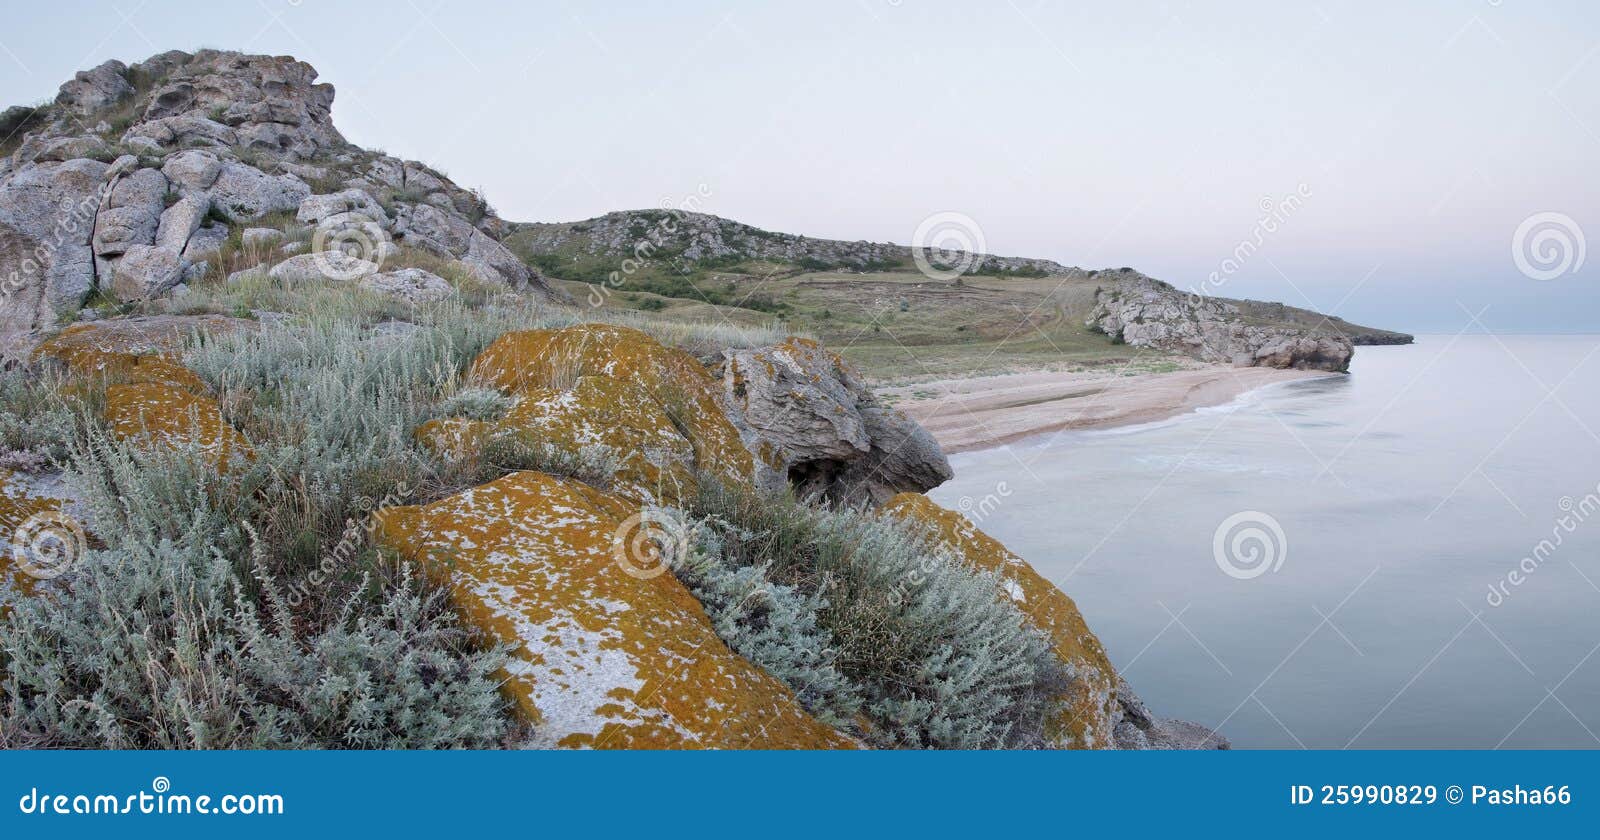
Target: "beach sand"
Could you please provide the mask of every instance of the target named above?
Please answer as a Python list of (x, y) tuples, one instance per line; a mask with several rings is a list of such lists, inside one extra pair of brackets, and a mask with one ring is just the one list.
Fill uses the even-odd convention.
[(879, 389), (879, 393), (928, 430), (947, 454), (991, 447), (1023, 438), (1059, 430), (1100, 428), (1153, 422), (1205, 407), (1230, 402), (1245, 392), (1276, 383), (1331, 374), (1326, 372), (1249, 367), (1206, 366), (1169, 372), (1123, 375), (1115, 371), (1021, 373), (930, 382)]

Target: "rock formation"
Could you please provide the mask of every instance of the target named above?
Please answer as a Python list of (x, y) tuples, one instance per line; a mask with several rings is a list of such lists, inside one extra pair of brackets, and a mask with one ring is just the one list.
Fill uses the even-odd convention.
[[(6, 122), (21, 132), (0, 161), (0, 355), (20, 360), (44, 328), (72, 315), (93, 290), (123, 302), (167, 295), (226, 244), (230, 228), (277, 214), (290, 214), (342, 248), (354, 238), (362, 253), (349, 255), (379, 262), (402, 244), (427, 251), (489, 284), (543, 296), (553, 295), (548, 284), (497, 241), (505, 226), (479, 197), (424, 165), (362, 150), (346, 142), (331, 122), (332, 85), (315, 83), (316, 70), (291, 58), (202, 50), (194, 54), (172, 51), (130, 66), (111, 60), (63, 84), (54, 105), (7, 112)], [(376, 288), (413, 299), (437, 296), (438, 288), (424, 277), (411, 275), (374, 281)], [(335, 270), (333, 280), (355, 279)]]
[(1183, 353), (1204, 361), (1231, 365), (1339, 371), (1346, 371), (1354, 349), (1350, 339), (1330, 329), (1325, 330), (1259, 326), (1246, 322), (1235, 303), (1181, 292), (1171, 286), (1129, 270), (1122, 273), (1105, 273), (1107, 281), (1097, 294), (1097, 304), (1088, 319), (1088, 325), (1127, 345)]
[(884, 405), (842, 358), (809, 339), (794, 339), (769, 347), (724, 351), (721, 364), (722, 400), (749, 449), (757, 455), (757, 483), (769, 488), (792, 484), (802, 496), (818, 496), (833, 504), (877, 506), (902, 491), (918, 492), (936, 487), (953, 476), (947, 459), (928, 433), (896, 409)]

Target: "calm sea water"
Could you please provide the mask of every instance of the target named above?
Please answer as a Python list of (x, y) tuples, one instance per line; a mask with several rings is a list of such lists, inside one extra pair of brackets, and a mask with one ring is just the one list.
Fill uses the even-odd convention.
[(1600, 747), (1600, 393), (1600, 336), (1507, 336), (1424, 336), (1413, 346), (1359, 348), (1349, 375), (1293, 382), (1253, 392), (1235, 403), (1143, 428), (1067, 433), (952, 458), (957, 478), (930, 494), (940, 504), (963, 510), (1073, 597), (1127, 679), (1157, 713), (1218, 726), (1238, 747)]

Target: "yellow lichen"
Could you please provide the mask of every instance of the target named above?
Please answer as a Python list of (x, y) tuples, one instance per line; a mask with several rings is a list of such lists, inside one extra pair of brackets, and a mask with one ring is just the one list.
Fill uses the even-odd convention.
[(225, 471), (232, 460), (253, 458), (253, 452), (242, 434), (227, 422), (215, 400), (180, 387), (159, 382), (112, 385), (106, 392), (105, 420), (112, 434), (120, 440), (137, 442), (146, 446), (177, 448), (197, 447), (217, 470)]
[(1050, 641), (1056, 655), (1074, 679), (1061, 699), (1061, 709), (1047, 725), (1047, 735), (1056, 746), (1071, 748), (1103, 748), (1111, 745), (1117, 675), (1097, 637), (1088, 627), (1072, 599), (1040, 575), (1031, 566), (958, 513), (941, 508), (920, 493), (899, 493), (882, 508), (887, 514), (923, 527), (940, 545), (976, 568), (998, 573), (1006, 583), (1007, 594)]
[(700, 363), (682, 350), (666, 347), (639, 330), (603, 324), (582, 324), (561, 329), (523, 331), (504, 334), (481, 353), (470, 371), (474, 379), (514, 394), (550, 389), (565, 390), (583, 376), (602, 376), (635, 384), (673, 420), (692, 446), (696, 467), (736, 481), (748, 481), (753, 473), (753, 460), (735, 428), (723, 413), (715, 397), (716, 382)]
[(535, 472), (519, 472), (428, 505), (382, 509), (376, 515), (378, 540), (450, 582), (454, 604), (468, 622), (514, 648), (504, 689), (544, 736), (563, 747), (618, 748), (832, 748), (853, 746), (851, 740), (806, 714), (785, 686), (726, 647), (693, 595), (666, 570), (653, 550), (631, 558), (635, 504), (583, 484)]

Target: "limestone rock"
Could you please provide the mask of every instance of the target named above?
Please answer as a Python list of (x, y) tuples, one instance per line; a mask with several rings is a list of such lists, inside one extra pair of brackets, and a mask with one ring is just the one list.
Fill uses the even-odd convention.
[(484, 282), (503, 285), (515, 290), (533, 289), (547, 295), (553, 294), (544, 278), (531, 271), (524, 263), (501, 244), (454, 213), (427, 204), (403, 205), (394, 226), (395, 233), (403, 243), (426, 250), (438, 256), (458, 260), (477, 277)]
[(379, 268), (376, 264), (350, 256), (338, 251), (325, 251), (319, 253), (297, 255), (275, 265), (267, 272), (270, 277), (290, 285), (303, 283), (353, 280), (377, 273)]
[(201, 150), (186, 150), (174, 154), (165, 161), (162, 170), (169, 180), (185, 192), (209, 190), (216, 181), (221, 171), (221, 162), (215, 154)]
[(755, 465), (739, 434), (718, 403), (715, 380), (696, 359), (679, 349), (666, 347), (639, 330), (604, 324), (582, 324), (560, 329), (510, 332), (493, 342), (475, 360), (469, 372), (470, 380), (516, 395), (563, 389), (585, 376), (601, 376), (636, 384), (676, 422), (693, 447), (696, 469), (735, 482), (751, 482)]
[(213, 206), (230, 221), (239, 222), (252, 220), (273, 212), (295, 210), (310, 193), (310, 187), (293, 175), (269, 175), (253, 167), (233, 161), (221, 163), (218, 176), (209, 189)]
[(1354, 349), (1350, 339), (1334, 331), (1316, 332), (1290, 328), (1264, 327), (1246, 323), (1235, 304), (1223, 300), (1181, 293), (1168, 284), (1128, 271), (1097, 292), (1096, 306), (1088, 318), (1088, 325), (1131, 346), (1179, 352), (1210, 362), (1237, 365), (1339, 371), (1347, 370)]
[(283, 232), (273, 228), (246, 228), (241, 235), (243, 244), (246, 248), (257, 249), (265, 249), (283, 240), (284, 236)]
[(129, 247), (112, 269), (111, 288), (117, 299), (125, 302), (143, 300), (157, 297), (181, 281), (186, 265), (177, 250), (149, 245), (135, 245)]
[(57, 104), (67, 108), (79, 117), (88, 117), (101, 110), (132, 96), (135, 90), (126, 77), (128, 68), (120, 61), (110, 60), (90, 70), (78, 72), (74, 78), (61, 86), (55, 100)]
[(425, 270), (414, 268), (404, 268), (393, 271), (373, 274), (361, 278), (360, 285), (370, 290), (389, 295), (414, 303), (421, 303), (441, 300), (452, 294), (452, 288), (446, 280)]
[[(135, 169), (130, 172), (114, 177), (105, 205), (97, 215), (93, 243), (96, 256), (102, 258), (116, 257), (134, 246), (152, 244), (162, 215), (167, 188), (167, 179), (158, 169)], [(128, 167), (137, 165), (132, 158), (122, 158), (114, 165)]]
[(183, 258), (192, 261), (196, 261), (217, 253), (227, 241), (230, 231), (229, 226), (222, 224), (215, 224), (209, 227), (202, 226), (192, 233), (182, 253)]
[(857, 506), (881, 503), (899, 492), (927, 490), (951, 478), (950, 466), (938, 446), (922, 428), (896, 410), (879, 404), (870, 389), (842, 359), (808, 339), (792, 338), (780, 344), (760, 348), (723, 351), (721, 400), (748, 446), (758, 457), (757, 483), (770, 489), (791, 482), (802, 495), (825, 497), (832, 502)]
[(155, 237), (155, 244), (160, 247), (172, 249), (181, 253), (188, 246), (191, 236), (199, 229), (210, 209), (210, 196), (203, 193), (192, 193), (185, 196), (161, 213)]
[(381, 205), (366, 192), (359, 189), (350, 189), (338, 193), (310, 196), (300, 202), (296, 215), (296, 222), (314, 225), (341, 214), (357, 213), (387, 228), (390, 222)]
[(523, 471), (428, 505), (382, 509), (376, 515), (379, 541), (447, 577), (456, 607), (467, 621), (513, 649), (504, 689), (544, 742), (560, 747), (637, 749), (650, 748), (846, 748), (854, 742), (805, 713), (787, 687), (725, 646), (695, 598), (652, 556), (629, 558), (629, 526), (637, 507), (578, 482)]
[(35, 332), (79, 305), (93, 286), (95, 271), (91, 241), (98, 209), (105, 196), (106, 164), (86, 158), (71, 161), (24, 164), (0, 180), (0, 293), (0, 356), (15, 356), (26, 351)]

